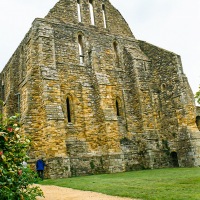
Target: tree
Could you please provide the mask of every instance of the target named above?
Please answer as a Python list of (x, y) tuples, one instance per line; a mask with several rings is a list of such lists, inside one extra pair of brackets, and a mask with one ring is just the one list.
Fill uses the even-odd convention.
[(35, 172), (34, 172), (28, 167), (25, 168), (23, 165), (23, 161), (27, 161), (28, 159), (27, 152), (30, 146), (30, 140), (24, 135), (20, 133), (20, 128), (17, 122), (17, 115), (6, 120), (2, 123), (0, 123), (0, 200), (35, 200), (37, 196), (43, 196), (42, 190), (38, 187), (33, 187), (32, 184), (37, 180), (37, 176)]
[(199, 91), (197, 93), (196, 91), (195, 98), (196, 98), (198, 103), (200, 104), (200, 85), (199, 87)]

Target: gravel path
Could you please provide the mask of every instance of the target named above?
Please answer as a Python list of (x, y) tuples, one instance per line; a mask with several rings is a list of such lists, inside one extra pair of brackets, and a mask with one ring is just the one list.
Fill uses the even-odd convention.
[(39, 185), (39, 187), (43, 190), (45, 198), (38, 197), (37, 200), (134, 200), (130, 198), (125, 198), (112, 196), (106, 195), (100, 193), (87, 191), (83, 191), (67, 188), (60, 187), (56, 186), (49, 186)]

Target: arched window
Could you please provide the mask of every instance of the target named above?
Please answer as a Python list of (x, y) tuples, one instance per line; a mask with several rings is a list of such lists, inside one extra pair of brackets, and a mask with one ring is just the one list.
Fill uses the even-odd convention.
[(91, 25), (95, 25), (94, 17), (94, 13), (93, 0), (89, 0), (89, 7), (90, 13)]
[(82, 21), (81, 14), (80, 0), (77, 0), (77, 6), (78, 18), (78, 22), (81, 22)]
[(67, 115), (68, 123), (72, 122), (71, 117), (71, 102), (68, 96), (66, 100), (67, 111)]
[(119, 64), (119, 60), (118, 49), (118, 45), (116, 41), (115, 42), (114, 40), (113, 45), (115, 56), (116, 65), (117, 64)]
[(79, 50), (80, 64), (83, 64), (84, 62), (84, 57), (83, 46), (82, 35), (78, 35), (78, 44)]
[(117, 99), (116, 102), (116, 110), (117, 116), (120, 116), (120, 112), (119, 103)]
[(105, 5), (103, 3), (102, 8), (102, 12), (104, 25), (104, 28), (107, 28), (106, 20), (106, 16)]
[(116, 110), (116, 115), (120, 117), (121, 115), (122, 117), (122, 106), (121, 99), (118, 97), (117, 97), (115, 102)]

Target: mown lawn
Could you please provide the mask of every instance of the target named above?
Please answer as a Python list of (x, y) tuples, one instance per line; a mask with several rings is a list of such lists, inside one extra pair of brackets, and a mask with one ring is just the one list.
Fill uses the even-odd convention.
[(162, 169), (150, 170), (136, 171), (121, 173), (112, 174), (96, 175), (63, 179), (50, 180), (45, 180), (39, 184), (48, 185), (54, 185), (71, 188), (82, 190), (94, 191), (115, 196), (128, 197), (133, 198), (137, 198), (145, 200), (200, 200), (200, 168), (171, 168), (167, 169)]

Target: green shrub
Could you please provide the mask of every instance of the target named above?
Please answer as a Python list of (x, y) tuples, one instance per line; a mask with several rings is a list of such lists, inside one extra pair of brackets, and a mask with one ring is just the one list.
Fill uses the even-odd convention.
[(32, 200), (36, 199), (36, 196), (43, 196), (42, 190), (38, 187), (33, 187), (32, 184), (37, 180), (37, 176), (35, 172), (34, 172), (28, 167), (25, 168), (22, 164), (23, 162), (28, 160), (27, 152), (29, 148), (30, 144), (30, 140), (24, 135), (20, 132), (20, 128), (17, 122), (17, 117), (15, 116), (8, 119), (0, 124), (0, 200)]

